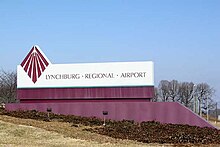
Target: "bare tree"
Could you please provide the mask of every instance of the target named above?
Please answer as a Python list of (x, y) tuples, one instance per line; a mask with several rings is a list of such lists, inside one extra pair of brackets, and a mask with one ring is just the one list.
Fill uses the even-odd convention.
[(154, 96), (151, 101), (153, 102), (157, 102), (161, 100), (158, 99), (160, 98), (158, 88), (156, 87), (154, 87)]
[(169, 92), (169, 98), (170, 98), (172, 102), (178, 101), (179, 91), (179, 84), (177, 80), (171, 80), (173, 81), (169, 82), (168, 88)]
[(0, 102), (3, 103), (11, 103), (16, 101), (16, 94), (17, 80), (17, 76), (16, 72), (7, 72), (3, 70), (1, 70), (0, 73)]
[(165, 80), (161, 80), (163, 81), (160, 81), (159, 86), (159, 93), (161, 100), (161, 101), (165, 102), (168, 101), (169, 97), (169, 81)]
[(179, 102), (187, 107), (190, 107), (188, 108), (192, 109), (193, 103), (192, 99), (193, 97), (192, 98), (193, 88), (194, 84), (192, 82), (188, 83), (190, 82), (182, 82), (184, 83), (180, 83), (179, 90)]
[(197, 85), (196, 92), (198, 100), (199, 105), (198, 109), (199, 107), (199, 113), (201, 114), (203, 110), (206, 111), (207, 109), (207, 104), (208, 102), (208, 107), (210, 107), (211, 108), (213, 104), (212, 95), (214, 94), (215, 90), (208, 85), (207, 83), (201, 83)]
[(190, 82), (179, 82), (176, 80), (169, 81), (165, 80), (161, 80), (163, 81), (160, 81), (158, 88), (155, 88), (155, 96), (153, 100), (151, 101), (160, 101), (167, 102), (165, 101), (179, 102), (189, 108), (193, 110), (193, 108), (195, 108), (194, 111), (200, 113), (201, 115), (202, 111), (205, 111), (206, 112), (208, 107), (209, 110), (210, 108), (211, 110), (214, 105), (214, 102), (212, 98), (213, 94), (214, 94), (215, 90), (212, 88), (206, 83), (202, 83), (195, 85), (194, 83)]

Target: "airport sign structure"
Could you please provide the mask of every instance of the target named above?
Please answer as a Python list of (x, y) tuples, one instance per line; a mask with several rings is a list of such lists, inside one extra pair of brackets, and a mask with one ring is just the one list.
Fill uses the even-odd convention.
[(133, 120), (138, 122), (147, 121), (158, 121), (162, 123), (185, 124), (194, 125), (202, 127), (214, 127), (187, 108), (176, 102), (150, 102), (154, 96), (154, 65), (152, 61), (126, 62), (89, 63), (65, 64), (52, 64), (42, 51), (39, 46), (34, 45), (19, 66), (17, 66), (17, 98), (21, 103), (6, 104), (6, 110), (17, 110), (21, 109), (26, 110), (36, 110), (46, 112), (50, 109), (53, 113), (64, 114), (69, 114), (90, 117), (97, 117), (102, 118), (104, 114), (105, 119), (124, 120), (122, 119)]
[(49, 98), (60, 99), (64, 100), (67, 99), (86, 99), (90, 98), (94, 99), (125, 98), (136, 98), (138, 95), (138, 98), (151, 98), (153, 94), (154, 80), (153, 75), (153, 62), (149, 61), (139, 62), (123, 62), (101, 63), (92, 63), (70, 64), (52, 64), (43, 53), (38, 46), (34, 46), (19, 66), (18, 64), (17, 71), (17, 77), (18, 99), (29, 99), (34, 97), (36, 99), (45, 99)]

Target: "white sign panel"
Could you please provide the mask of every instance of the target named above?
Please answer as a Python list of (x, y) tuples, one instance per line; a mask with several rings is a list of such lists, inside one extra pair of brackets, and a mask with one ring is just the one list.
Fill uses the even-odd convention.
[(52, 88), (83, 87), (107, 87), (130, 86), (153, 86), (154, 84), (153, 62), (149, 61), (139, 62), (123, 62), (101, 63), (92, 63), (70, 64), (54, 64), (50, 63), (38, 46), (34, 46), (22, 63), (17, 68), (17, 88)]

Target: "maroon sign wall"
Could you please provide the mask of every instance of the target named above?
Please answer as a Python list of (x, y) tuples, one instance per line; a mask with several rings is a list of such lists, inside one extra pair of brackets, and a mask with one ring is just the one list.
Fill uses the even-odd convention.
[(112, 87), (102, 88), (104, 87), (98, 88), (35, 88), (17, 89), (17, 97), (20, 101), (27, 100), (38, 100), (55, 99), (53, 100), (60, 99), (66, 99), (70, 100), (83, 99), (116, 99), (114, 100), (121, 99), (149, 99), (153, 97), (154, 93), (154, 87), (152, 86), (146, 87), (148, 86), (144, 86), (142, 87)]
[(178, 103), (174, 102), (128, 102), (85, 102), (63, 103), (31, 103), (9, 104), (6, 105), (6, 109), (13, 111), (22, 109), (23, 110), (36, 110), (40, 111), (47, 112), (47, 108), (51, 108), (53, 113), (64, 114), (69, 114), (81, 116), (90, 117), (94, 116), (96, 117), (103, 118), (103, 111), (108, 111), (107, 119), (120, 120), (126, 119), (127, 120), (133, 120), (137, 122), (148, 121), (158, 121), (162, 123), (183, 124), (187, 124), (192, 126), (209, 127), (215, 128), (205, 120), (187, 108)]

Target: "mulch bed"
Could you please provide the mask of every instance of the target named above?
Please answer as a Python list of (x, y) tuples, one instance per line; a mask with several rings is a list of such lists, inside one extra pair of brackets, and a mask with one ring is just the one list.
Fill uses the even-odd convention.
[(216, 129), (208, 128), (202, 128), (194, 126), (185, 125), (169, 124), (160, 124), (162, 123), (152, 121), (139, 123), (135, 123), (131, 121), (120, 121), (111, 125), (107, 125), (106, 127), (87, 129), (89, 131), (95, 132), (100, 134), (109, 136), (114, 138), (127, 139), (134, 140), (146, 143), (162, 143), (183, 144), (189, 143), (198, 144), (220, 144), (220, 131)]
[(126, 120), (120, 121), (107, 120), (105, 126), (103, 126), (103, 122), (101, 119), (93, 117), (84, 117), (69, 115), (61, 115), (50, 113), (49, 118), (47, 113), (39, 112), (35, 110), (27, 111), (19, 110), (21, 111), (11, 111), (1, 110), (0, 115), (6, 115), (26, 119), (31, 119), (47, 121), (59, 121), (72, 123), (74, 128), (80, 125), (91, 126), (91, 128), (84, 129), (84, 130), (108, 136), (115, 138), (124, 139), (135, 140), (140, 142), (149, 143), (161, 143), (184, 144), (190, 143), (195, 144), (220, 144), (220, 130), (204, 127), (206, 128), (202, 128), (194, 126), (174, 124), (162, 124), (158, 122), (153, 121), (147, 122), (137, 123), (133, 121)]

